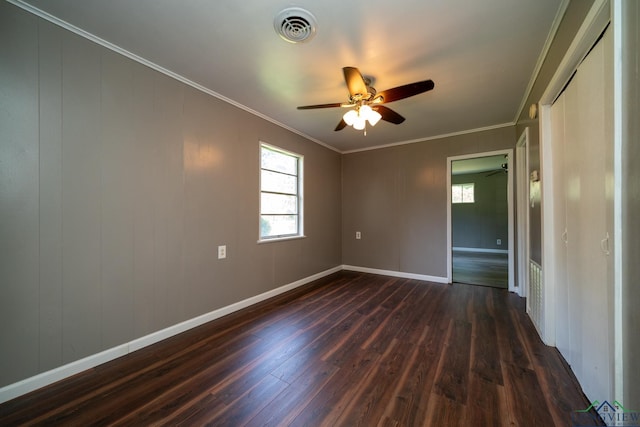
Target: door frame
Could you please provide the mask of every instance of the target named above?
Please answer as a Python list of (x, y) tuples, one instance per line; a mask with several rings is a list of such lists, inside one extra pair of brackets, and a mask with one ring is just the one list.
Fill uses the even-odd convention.
[(516, 201), (517, 245), (517, 286), (518, 294), (522, 297), (526, 297), (527, 305), (527, 312), (529, 312), (529, 262), (530, 258), (529, 249), (530, 240), (529, 209), (529, 158), (528, 154), (529, 150), (529, 126), (522, 133), (516, 145), (516, 157), (515, 161), (516, 179)]
[(451, 195), (451, 181), (452, 161), (499, 155), (506, 155), (509, 167), (507, 171), (507, 194), (508, 216), (508, 288), (510, 292), (517, 292), (515, 281), (514, 266), (514, 219), (513, 186), (513, 149), (505, 149), (487, 152), (483, 152), (447, 157), (447, 282), (452, 284), (452, 240)]

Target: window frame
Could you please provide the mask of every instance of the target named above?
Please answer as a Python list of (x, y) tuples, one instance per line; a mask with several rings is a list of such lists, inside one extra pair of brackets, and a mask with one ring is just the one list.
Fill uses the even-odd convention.
[[(258, 158), (259, 168), (259, 199), (258, 206), (259, 210), (258, 215), (258, 243), (263, 243), (304, 238), (304, 199), (303, 195), (304, 181), (304, 156), (286, 149), (267, 143), (261, 141), (259, 144), (259, 154)], [(263, 171), (267, 171), (296, 177), (296, 181), (297, 213), (293, 214), (270, 214), (273, 215), (293, 215), (297, 216), (297, 229), (296, 233), (276, 235), (272, 236), (263, 236), (261, 224), (263, 215), (262, 208), (262, 194), (281, 194), (294, 195), (293, 193), (269, 191), (263, 191), (262, 174)], [(292, 157), (296, 159), (297, 174), (293, 175), (263, 167), (262, 162), (262, 155), (263, 149), (268, 150)]]
[[(466, 183), (461, 183), (451, 184), (451, 203), (454, 204), (471, 204), (475, 203), (475, 182), (470, 182)], [(464, 198), (464, 187), (466, 186), (471, 186), (472, 190), (473, 200), (469, 201), (465, 201)], [(459, 201), (454, 201), (454, 187), (460, 187), (461, 195), (461, 200)]]

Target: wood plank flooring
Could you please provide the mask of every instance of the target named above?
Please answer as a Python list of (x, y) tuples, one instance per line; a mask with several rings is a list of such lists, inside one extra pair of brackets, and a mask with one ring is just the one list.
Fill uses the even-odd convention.
[(502, 288), (508, 289), (508, 254), (504, 253), (489, 253), (462, 251), (453, 250), (452, 253), (452, 278), (454, 282)]
[(572, 412), (590, 406), (557, 350), (543, 345), (524, 311), (524, 300), (503, 290), (477, 286), (440, 284), (352, 272), (341, 272), (176, 336), (42, 389), (0, 405), (0, 425), (195, 425), (242, 426), (565, 426), (570, 425)]

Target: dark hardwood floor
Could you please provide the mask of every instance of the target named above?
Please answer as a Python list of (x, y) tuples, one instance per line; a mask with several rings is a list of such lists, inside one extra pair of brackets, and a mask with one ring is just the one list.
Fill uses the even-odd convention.
[(494, 287), (508, 289), (508, 253), (491, 253), (460, 251), (453, 250), (452, 255), (452, 278), (454, 282)]
[(569, 426), (573, 412), (590, 406), (557, 350), (543, 345), (524, 311), (524, 300), (503, 290), (477, 286), (440, 284), (351, 272), (341, 272), (212, 322), (24, 396), (0, 405), (0, 425), (195, 425), (238, 426), (482, 426), (486, 425)]

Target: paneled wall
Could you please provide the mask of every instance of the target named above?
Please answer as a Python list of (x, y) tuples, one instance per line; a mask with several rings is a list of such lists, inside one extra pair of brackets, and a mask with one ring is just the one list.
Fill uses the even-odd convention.
[[(331, 268), (341, 265), (341, 155), (22, 11), (0, 1), (0, 346), (0, 387), (34, 375)], [(259, 145), (261, 140), (305, 156), (305, 239), (258, 244)], [(217, 245), (227, 245), (227, 259), (217, 260)]]
[[(491, 130), (375, 150), (351, 153), (343, 156), (343, 263), (347, 265), (416, 274), (442, 278), (447, 278), (447, 157), (497, 150), (514, 147), (517, 139), (513, 125)], [(355, 231), (361, 231), (361, 239), (355, 239)]]

